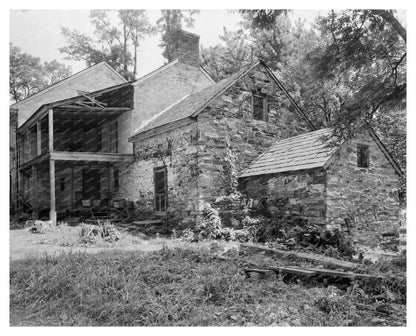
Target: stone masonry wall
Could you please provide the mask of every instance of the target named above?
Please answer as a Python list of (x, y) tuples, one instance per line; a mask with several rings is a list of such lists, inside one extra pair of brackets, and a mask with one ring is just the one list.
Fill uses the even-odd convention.
[[(269, 76), (263, 66), (260, 65), (238, 81), (223, 94), (209, 105), (198, 117), (199, 139), (198, 143), (199, 165), (201, 172), (199, 186), (202, 200), (211, 203), (216, 197), (232, 193), (237, 188), (237, 175), (261, 154), (265, 152), (275, 141), (309, 131), (302, 118), (290, 111), (290, 105), (287, 99)], [(268, 121), (256, 120), (252, 117), (252, 91), (263, 93), (267, 95), (268, 114)]]
[(197, 131), (196, 122), (167, 132), (163, 134), (134, 143), (135, 163), (118, 165), (120, 187), (114, 197), (128, 199), (135, 203), (138, 216), (143, 218), (152, 218), (154, 210), (154, 184), (153, 169), (157, 167), (163, 167), (166, 163), (168, 175), (168, 208), (170, 225), (180, 220), (191, 219), (196, 212), (198, 204), (198, 162), (196, 142), (197, 138)]
[(250, 199), (255, 208), (269, 213), (272, 217), (283, 220), (286, 225), (293, 225), (299, 223), (325, 225), (325, 186), (326, 174), (323, 169), (316, 169), (314, 170), (305, 170), (258, 176), (241, 179), (241, 184), (242, 192)]
[[(364, 131), (357, 134), (355, 138), (342, 146), (338, 154), (338, 158), (329, 168), (327, 172), (327, 216), (328, 224), (332, 226), (340, 226), (351, 233), (358, 243), (368, 245), (377, 245), (381, 240), (382, 232), (391, 232), (399, 227), (399, 202), (398, 197), (399, 177), (390, 163), (374, 141), (368, 132)], [(357, 143), (369, 145), (370, 157), (369, 168), (361, 168), (357, 166)]]

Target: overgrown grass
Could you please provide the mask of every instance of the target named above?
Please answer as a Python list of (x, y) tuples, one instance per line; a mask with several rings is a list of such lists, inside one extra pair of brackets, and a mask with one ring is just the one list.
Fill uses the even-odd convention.
[[(231, 261), (218, 261), (209, 251), (208, 245), (198, 247), (178, 248), (165, 247), (158, 251), (150, 252), (116, 252), (91, 255), (81, 253), (65, 254), (55, 257), (35, 258), (12, 262), (10, 276), (11, 325), (152, 326), (272, 325), (317, 325), (372, 325), (378, 312), (362, 309), (366, 299), (360, 291), (353, 290), (343, 295), (333, 288), (308, 288), (298, 283), (286, 284), (280, 278), (246, 279), (241, 272), (240, 267)], [(404, 325), (405, 319), (397, 317), (387, 321), (388, 325)]]

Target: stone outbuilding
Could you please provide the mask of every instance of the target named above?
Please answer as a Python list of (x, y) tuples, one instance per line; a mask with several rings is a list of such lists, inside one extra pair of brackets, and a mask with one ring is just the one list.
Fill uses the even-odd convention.
[(242, 192), (276, 219), (284, 220), (287, 225), (304, 224), (314, 224), (331, 229), (336, 228), (350, 233), (358, 243), (368, 245), (377, 244), (381, 239), (382, 233), (392, 231), (398, 228), (400, 207), (398, 198), (399, 178), (402, 172), (396, 162), (371, 128), (365, 127), (356, 132), (353, 138), (339, 145), (334, 145), (331, 129), (324, 129), (277, 141), (269, 150), (262, 155), (240, 174), (239, 181)]

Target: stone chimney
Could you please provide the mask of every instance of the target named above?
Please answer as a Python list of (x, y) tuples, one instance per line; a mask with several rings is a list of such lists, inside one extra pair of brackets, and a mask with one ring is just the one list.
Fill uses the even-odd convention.
[(197, 67), (200, 65), (199, 54), (199, 40), (200, 36), (192, 33), (181, 30), (177, 30), (175, 33), (176, 44), (173, 53), (173, 59), (178, 59), (182, 63), (193, 66)]

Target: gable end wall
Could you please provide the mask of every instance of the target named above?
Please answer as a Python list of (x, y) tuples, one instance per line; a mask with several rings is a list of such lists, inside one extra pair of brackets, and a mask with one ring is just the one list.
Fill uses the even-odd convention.
[[(327, 221), (329, 225), (341, 227), (350, 232), (359, 244), (370, 245), (374, 246), (380, 243), (382, 233), (397, 230), (399, 223), (399, 202), (398, 197), (399, 177), (390, 163), (368, 132), (362, 131), (352, 140), (342, 145), (335, 160), (327, 170)], [(357, 143), (369, 145), (370, 155), (370, 163), (369, 168), (358, 168), (357, 163)]]
[[(269, 75), (263, 65), (259, 65), (240, 79), (220, 96), (210, 103), (208, 107), (198, 115), (199, 142), (198, 140), (199, 166), (201, 170), (200, 185), (201, 198), (210, 203), (220, 196), (229, 194), (237, 189), (237, 175), (261, 154), (265, 152), (276, 140), (286, 138), (307, 132), (308, 128), (302, 118), (293, 112), (287, 97), (283, 94)], [(268, 121), (253, 120), (252, 115), (252, 91), (267, 94)]]

